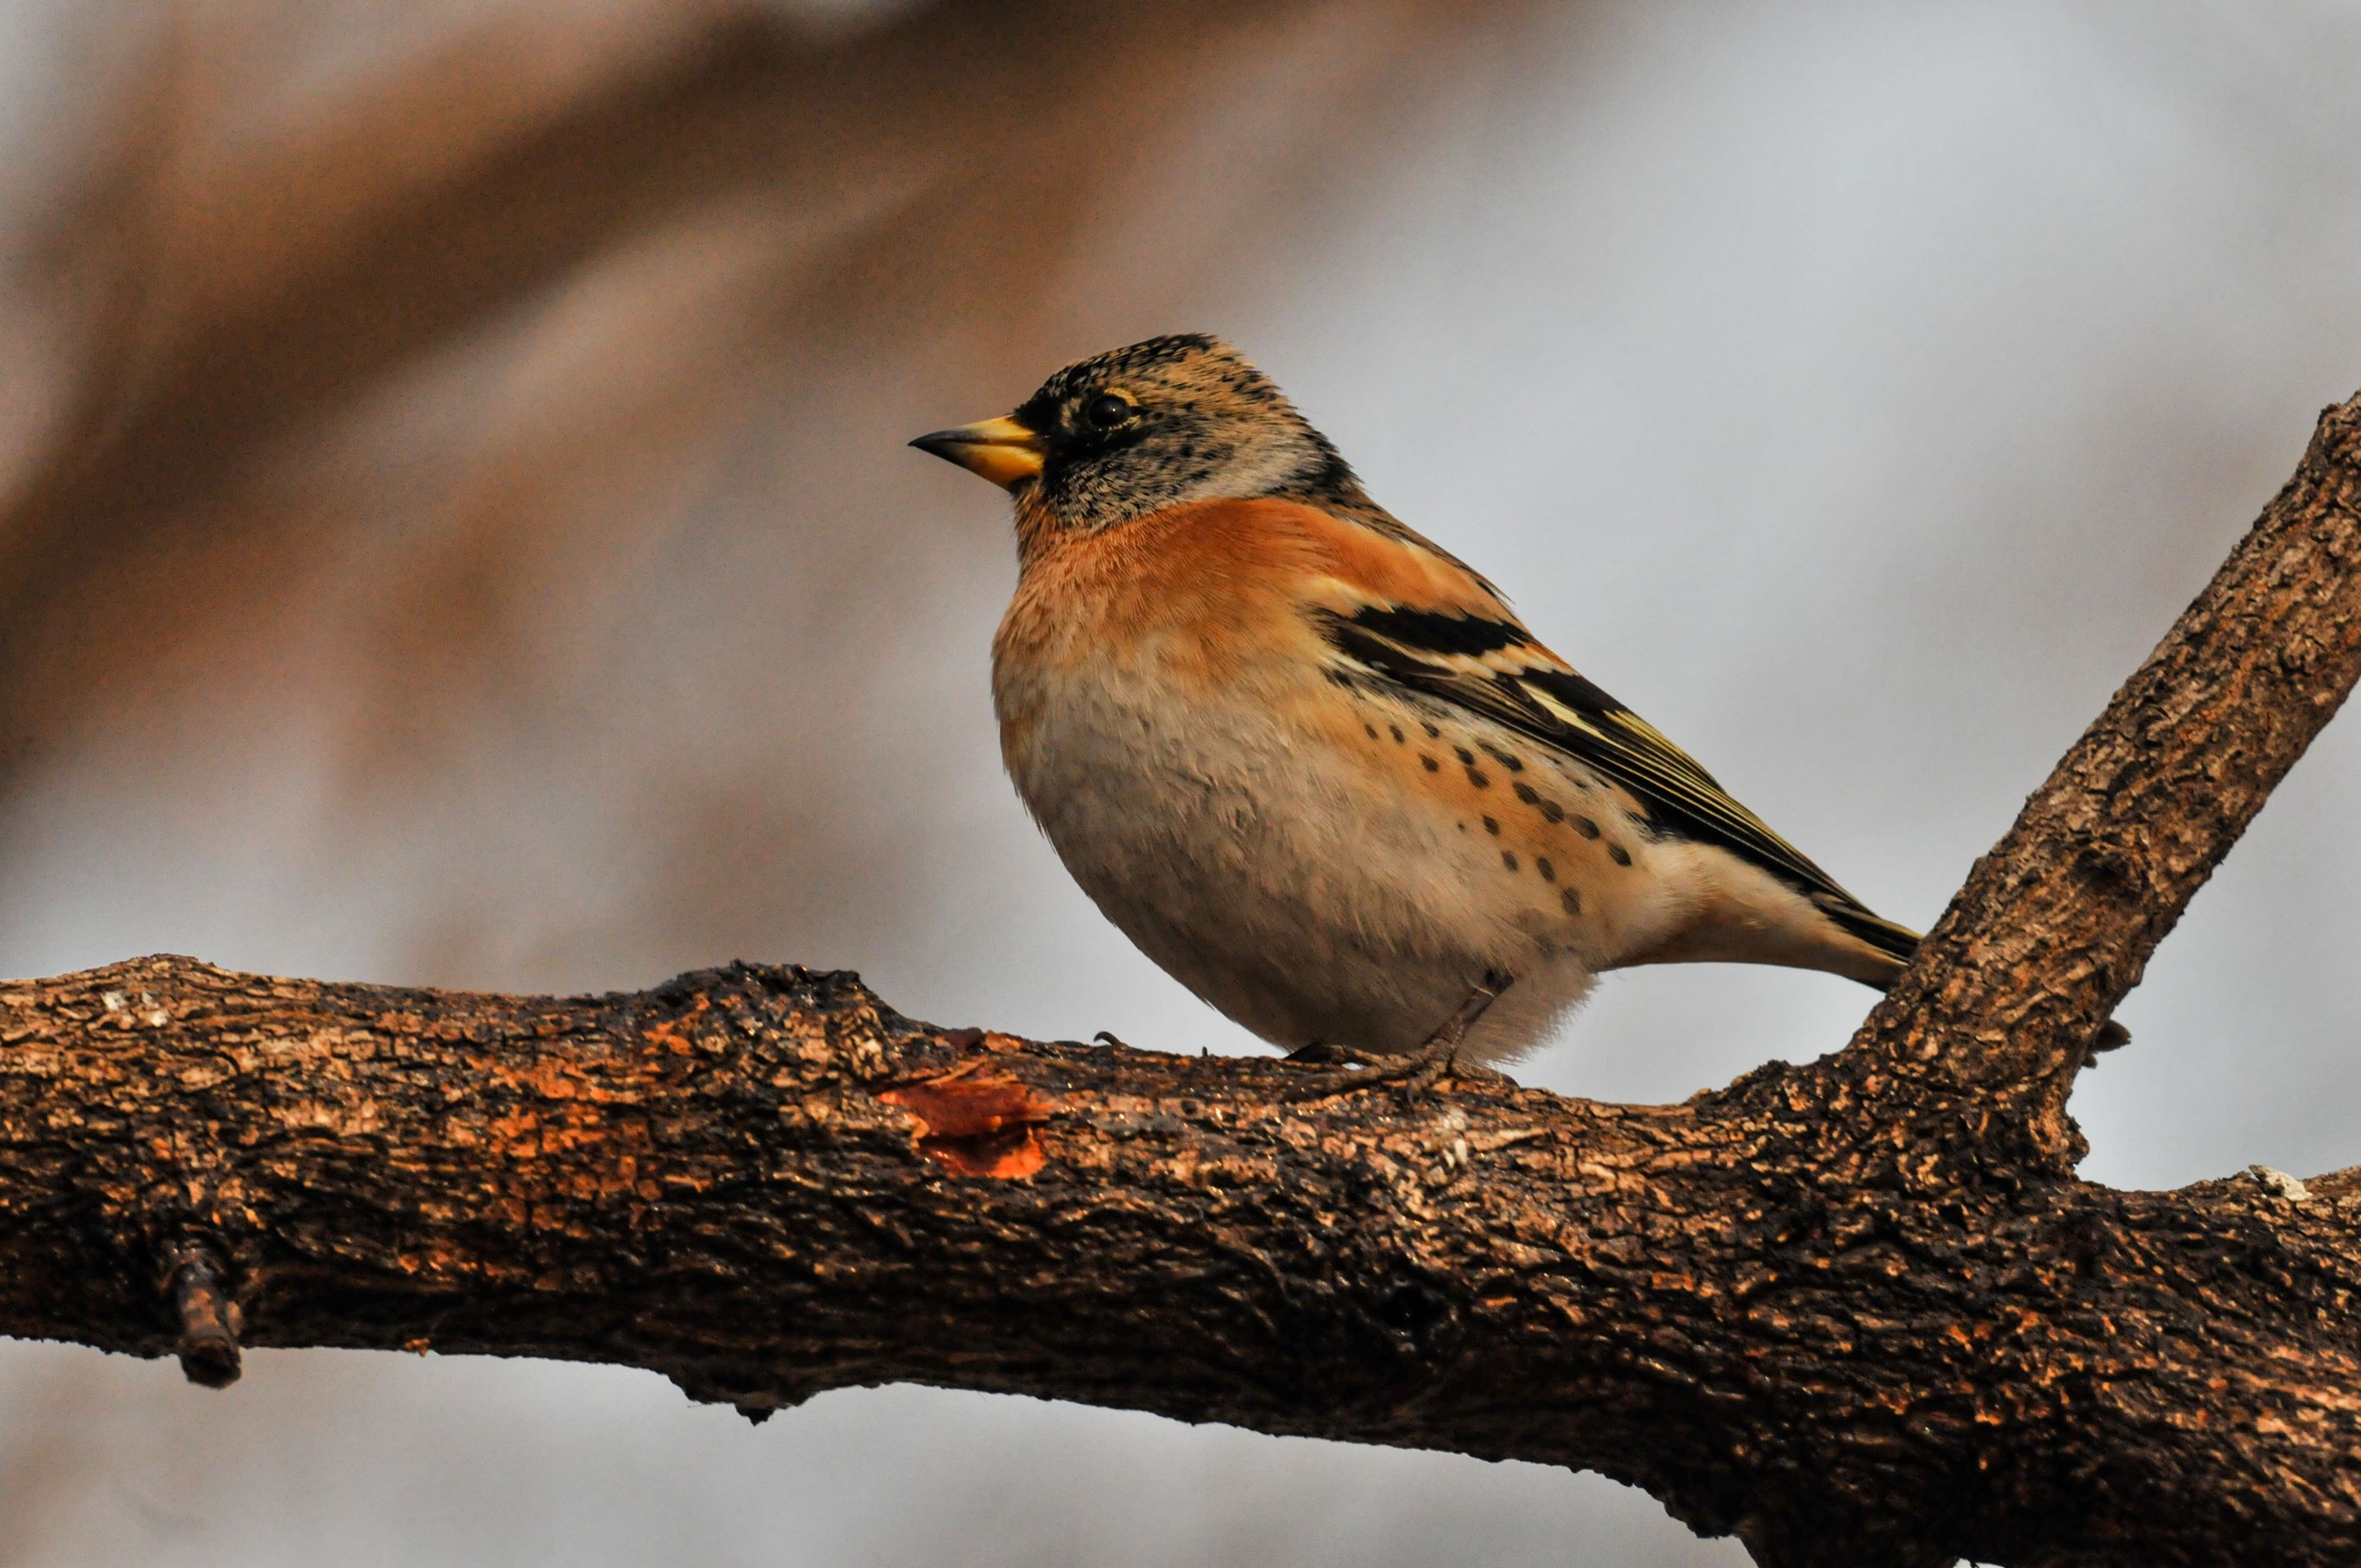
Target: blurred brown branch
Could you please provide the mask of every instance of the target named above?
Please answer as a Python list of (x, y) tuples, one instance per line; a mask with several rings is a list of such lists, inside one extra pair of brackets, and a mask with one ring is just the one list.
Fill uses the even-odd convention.
[(1301, 1110), (1284, 1065), (1039, 1043), (906, 1021), (846, 976), (738, 965), (636, 994), (559, 1000), (265, 980), (162, 957), (0, 991), (0, 1331), (229, 1365), (228, 1324), (251, 1344), (398, 1346), (629, 1363), (758, 1416), (827, 1388), (904, 1379), (1151, 1409), (1184, 1419), (1593, 1468), (1646, 1487), (1701, 1532), (1739, 1534), (1765, 1565), (2321, 1563), (2361, 1553), (2361, 1169), (2301, 1182), (2270, 1171), (2159, 1194), (2078, 1182), (2064, 1098), (2092, 1031), (2361, 672), (2361, 399), (2329, 411), (2296, 477), (1971, 879), (1910, 979), (1847, 1049), (1804, 1068), (1774, 1063), (1679, 1107), (1614, 1106), (1481, 1083), (1405, 1103), (1379, 1091)]
[[(1301, 83), (1307, 115), (1366, 70), (1412, 56), (1458, 9), (1425, 0), (1344, 8), (1312, 0), (1228, 0), (1188, 8), (973, 4), (893, 7), (861, 27), (798, 27), (755, 0), (613, 0), (598, 7), (495, 3), (375, 23), (398, 38), (296, 103), (267, 67), (278, 32), (319, 20), (288, 0), (147, 27), (112, 86), (108, 118), (13, 278), (19, 313), (50, 317), (55, 365), (35, 437), (0, 479), (0, 770), (127, 688), (163, 683), (315, 584), (324, 542), (395, 533), (424, 489), (445, 518), (371, 609), (384, 667), (361, 707), (388, 734), (357, 737), (365, 764), (404, 754), (431, 713), (446, 725), (466, 705), (434, 699), (494, 668), (559, 556), (584, 548), (582, 506), (548, 477), (590, 469), (609, 490), (644, 480), (774, 392), (749, 383), (780, 367), (823, 399), (861, 362), (917, 354), (947, 404), (1004, 393), (977, 384), (983, 364), (1056, 362), (1077, 236), (1128, 197), (1143, 153), (1186, 140), (1224, 65), (1331, 13), (1358, 38), (1387, 42)], [(499, 398), (450, 371), (601, 273), (653, 251), (661, 279), (620, 294), (597, 328), (631, 349)], [(507, 443), (421, 440), (445, 422), (519, 421)], [(655, 526), (666, 509), (647, 505), (627, 526)]]

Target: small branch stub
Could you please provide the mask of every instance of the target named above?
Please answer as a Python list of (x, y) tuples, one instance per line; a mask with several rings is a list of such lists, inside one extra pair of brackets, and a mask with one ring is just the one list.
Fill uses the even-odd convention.
[(175, 1349), (188, 1380), (203, 1387), (221, 1389), (236, 1382), (241, 1374), (241, 1354), (237, 1338), (238, 1309), (224, 1286), (221, 1268), (208, 1251), (192, 1245), (177, 1252), (167, 1282), (181, 1328)]

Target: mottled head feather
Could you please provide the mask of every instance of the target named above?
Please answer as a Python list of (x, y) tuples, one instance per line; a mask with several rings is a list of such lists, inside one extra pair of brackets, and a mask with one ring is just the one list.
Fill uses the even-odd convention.
[(1284, 497), (1350, 506), (1367, 504), (1349, 467), (1332, 444), (1301, 417), (1277, 386), (1226, 343), (1207, 334), (1162, 335), (1073, 363), (1053, 374), (1013, 416), (1039, 434), (1045, 450), (1042, 475), (1017, 500), (1023, 521), (1059, 528), (1100, 528), (1183, 501)]

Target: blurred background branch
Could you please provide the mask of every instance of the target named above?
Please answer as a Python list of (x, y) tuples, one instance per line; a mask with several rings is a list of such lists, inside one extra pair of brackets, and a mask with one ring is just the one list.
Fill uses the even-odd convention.
[[(20, 455), (0, 531), (1, 722), (21, 751), (169, 657), (203, 662), (214, 642), (248, 643), (274, 600), (313, 588), (324, 532), (385, 536), (413, 493), (430, 487), (447, 537), (412, 561), (380, 615), (390, 669), (354, 718), (364, 739), (413, 740), (424, 715), (462, 713), (417, 668), (465, 687), (482, 679), (558, 554), (589, 548), (569, 488), (651, 486), (726, 430), (761, 377), (825, 388), (857, 357), (924, 353), (945, 399), (1001, 397), (975, 363), (1055, 357), (1077, 237), (1121, 202), (1141, 151), (1182, 141), (1205, 106), (1191, 85), (1205, 66), (1255, 54), (1320, 7), (1279, 3), (1126, 8), (977, 5), (817, 29), (762, 5), (614, 3), (444, 6), (408, 16), (374, 7), (183, 5), (166, 12), (117, 70), (121, 107), (30, 247), (27, 289), (55, 338), (44, 428)], [(1408, 55), (1452, 6), (1400, 3), (1360, 9), (1378, 61)], [(1303, 114), (1354, 83), (1348, 60), (1334, 81), (1307, 80)], [(382, 35), (358, 52), (347, 32), (360, 8)], [(1219, 234), (1175, 236), (1174, 268)], [(375, 433), (427, 439), (385, 451)], [(489, 432), (467, 414), (522, 422)]]

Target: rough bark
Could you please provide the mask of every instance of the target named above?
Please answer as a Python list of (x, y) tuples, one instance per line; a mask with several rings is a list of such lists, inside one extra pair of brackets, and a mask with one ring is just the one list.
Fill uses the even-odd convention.
[(2084, 1044), (2144, 973), (2147, 959), (2282, 778), (2346, 698), (2361, 668), (2361, 397), (2326, 411), (2299, 469), (2160, 643), (2065, 757), (1993, 851), (1979, 861), (1912, 969), (1855, 1037), (1867, 1059), (1906, 1064), (1920, 1080), (2005, 1106), (2027, 1140), (2027, 1157), (2062, 1174), (2087, 1151), (2064, 1113)]
[(631, 995), (566, 999), (467, 995), (258, 978), (165, 957), (0, 990), (0, 1331), (182, 1358), (203, 1381), (235, 1376), (237, 1344), (370, 1346), (553, 1356), (642, 1365), (757, 1415), (830, 1387), (898, 1380), (1029, 1393), (1293, 1432), (1589, 1467), (1645, 1487), (1700, 1531), (1738, 1533), (1765, 1565), (2339, 1563), (2361, 1559), (2361, 1170), (2301, 1183), (2264, 1171), (2166, 1193), (2117, 1191), (2072, 1179), (2080, 1145), (2063, 1104), (2092, 1031), (2361, 668), (2361, 398), (2327, 414), (2297, 477), (1972, 876), (1911, 972), (1846, 1050), (1804, 1067), (1774, 1063), (1678, 1107), (1599, 1105), (1493, 1083), (1289, 1104), (1295, 1069), (935, 1028), (895, 1015), (847, 975), (739, 965)]

